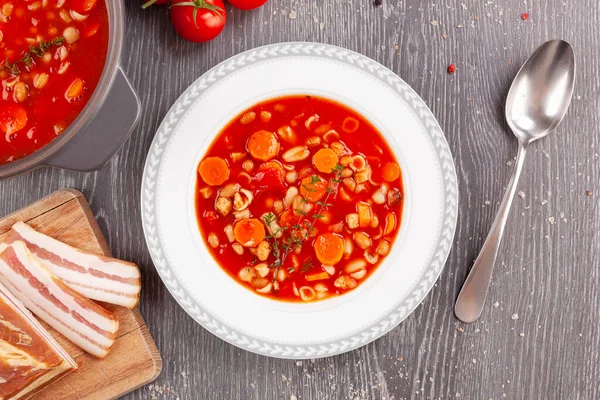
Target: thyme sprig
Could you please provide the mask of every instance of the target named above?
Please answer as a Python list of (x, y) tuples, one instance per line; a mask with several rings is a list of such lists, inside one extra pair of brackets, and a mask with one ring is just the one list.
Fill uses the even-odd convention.
[[(307, 241), (314, 229), (316, 222), (324, 217), (323, 212), (329, 207), (334, 206), (329, 201), (332, 195), (336, 194), (339, 183), (342, 182), (341, 173), (344, 168), (340, 165), (336, 164), (332, 171), (335, 177), (329, 179), (329, 184), (326, 189), (326, 194), (323, 200), (314, 202), (319, 207), (318, 211), (311, 214), (299, 209), (294, 210), (300, 217), (297, 223), (288, 227), (281, 227), (265, 238), (271, 243), (272, 251), (275, 260), (269, 264), (269, 268), (273, 269), (272, 281), (275, 282), (280, 268), (283, 266), (287, 258), (296, 248), (300, 247)], [(303, 185), (303, 187), (308, 193), (316, 192), (314, 185), (320, 182), (322, 178), (316, 175), (312, 175), (308, 185)], [(314, 267), (312, 259), (308, 258), (302, 265), (300, 269), (303, 274), (307, 272)], [(263, 218), (268, 227), (277, 219), (273, 213), (268, 213)], [(290, 266), (287, 272), (291, 273), (295, 272), (296, 268)], [(304, 198), (303, 203), (308, 201)]]
[(34, 57), (41, 58), (49, 48), (61, 46), (64, 42), (65, 38), (61, 36), (48, 41), (41, 40), (36, 46), (30, 45), (29, 48), (21, 58), (11, 64), (8, 59), (0, 63), (0, 70), (9, 70), (12, 75), (16, 76), (20, 74), (21, 72), (19, 64), (24, 64), (29, 67), (34, 64)]

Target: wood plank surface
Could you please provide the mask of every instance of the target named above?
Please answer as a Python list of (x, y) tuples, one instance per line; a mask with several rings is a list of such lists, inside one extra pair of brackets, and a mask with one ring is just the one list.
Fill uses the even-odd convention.
[[(127, 2), (126, 41), (122, 64), (140, 96), (143, 109), (141, 122), (120, 152), (105, 168), (91, 175), (44, 168), (0, 184), (0, 214), (6, 214), (65, 186), (83, 191), (115, 256), (136, 262), (143, 269), (143, 290), (140, 309), (164, 359), (164, 370), (156, 382), (129, 395), (126, 399), (296, 399), (300, 400), (375, 399), (600, 399), (600, 204), (600, 159), (598, 155), (600, 136), (600, 14), (597, 0), (382, 0), (382, 7), (375, 7), (372, 0), (271, 0), (262, 8), (248, 12), (228, 9), (226, 27), (222, 35), (208, 44), (193, 44), (180, 39), (171, 26), (166, 6), (140, 10), (140, 0)], [(242, 351), (209, 334), (184, 313), (164, 287), (153, 267), (144, 241), (140, 217), (140, 188), (145, 157), (158, 125), (180, 93), (210, 67), (239, 52), (264, 44), (298, 40), (336, 44), (369, 56), (401, 76), (428, 103), (446, 135), (456, 163), (460, 189), (460, 211), (455, 243), (443, 274), (423, 304), (397, 328), (371, 345), (341, 356), (300, 363), (263, 357)], [(483, 317), (476, 324), (465, 326), (455, 319), (451, 306), (486, 236), (511, 173), (517, 144), (503, 119), (506, 92), (521, 63), (543, 41), (560, 37), (571, 42), (576, 50), (578, 70), (574, 101), (558, 132), (531, 146), (518, 190), (525, 196), (515, 199)], [(451, 62), (458, 67), (453, 76), (445, 71)], [(530, 15), (526, 22), (520, 17), (525, 11)]]
[[(141, 386), (153, 381), (161, 371), (162, 361), (143, 319), (137, 309), (130, 309), (103, 303), (105, 308), (114, 313), (120, 323), (115, 342), (107, 356), (100, 360), (86, 353), (47, 325), (41, 322), (78, 364), (78, 370), (68, 375), (37, 393), (32, 399), (49, 400), (96, 399), (100, 400), (117, 398)], [(24, 221), (39, 231), (77, 248), (108, 256), (112, 255), (83, 195), (75, 190), (65, 189), (56, 192), (25, 208), (0, 219), (0, 242), (8, 233), (12, 225), (18, 221)]]

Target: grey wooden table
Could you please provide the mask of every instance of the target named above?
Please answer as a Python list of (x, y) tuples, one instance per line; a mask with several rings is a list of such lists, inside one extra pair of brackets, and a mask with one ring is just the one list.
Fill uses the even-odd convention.
[[(144, 110), (141, 122), (120, 153), (98, 173), (86, 174), (45, 169), (0, 183), (0, 214), (6, 214), (63, 187), (77, 188), (85, 194), (116, 256), (136, 261), (142, 267), (144, 289), (140, 307), (165, 361), (163, 373), (155, 383), (130, 394), (129, 399), (461, 399), (600, 399), (600, 290), (599, 223), (600, 169), (599, 152), (600, 20), (597, 0), (462, 0), (383, 0), (383, 7), (374, 7), (372, 0), (270, 0), (266, 6), (253, 12), (228, 11), (228, 24), (222, 35), (209, 44), (197, 45), (180, 40), (171, 27), (165, 7), (141, 11), (137, 0), (127, 0), (127, 39), (123, 64), (140, 96)], [(454, 155), (460, 187), (460, 212), (454, 248), (435, 288), (413, 314), (386, 336), (363, 348), (341, 356), (308, 361), (279, 360), (258, 356), (235, 348), (206, 332), (181, 310), (158, 279), (144, 242), (139, 209), (140, 185), (145, 156), (161, 119), (182, 91), (210, 67), (243, 50), (280, 41), (317, 41), (345, 47), (369, 56), (398, 73), (426, 101), (441, 124)], [(559, 131), (531, 148), (507, 229), (483, 317), (473, 325), (460, 324), (452, 314), (452, 305), (490, 226), (511, 170), (516, 144), (503, 120), (503, 102), (514, 73), (537, 45), (550, 38), (564, 38), (574, 45), (579, 66), (574, 101)], [(454, 76), (445, 71), (451, 62), (458, 66)], [(530, 17), (525, 22), (520, 15), (526, 11)]]

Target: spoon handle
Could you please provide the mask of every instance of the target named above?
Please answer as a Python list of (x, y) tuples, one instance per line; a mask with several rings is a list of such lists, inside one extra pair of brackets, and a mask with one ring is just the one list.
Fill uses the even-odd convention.
[(521, 172), (527, 149), (527, 143), (519, 143), (519, 148), (515, 168), (498, 212), (491, 229), (481, 250), (462, 288), (455, 305), (455, 314), (457, 318), (466, 323), (470, 323), (476, 321), (482, 313), (486, 298), (494, 264), (497, 256), (504, 229), (517, 186)]

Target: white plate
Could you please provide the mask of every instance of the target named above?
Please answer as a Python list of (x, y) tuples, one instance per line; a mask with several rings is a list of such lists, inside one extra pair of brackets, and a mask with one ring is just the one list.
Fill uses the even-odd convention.
[[(365, 56), (334, 46), (309, 43), (286, 43), (261, 47), (235, 56), (214, 67), (190, 86), (171, 108), (157, 132), (147, 158), (142, 185), (142, 213), (145, 236), (155, 266), (171, 294), (196, 321), (215, 335), (241, 348), (268, 356), (299, 359), (329, 356), (349, 351), (369, 343), (392, 329), (411, 313), (432, 288), (443, 267), (450, 249), (455, 229), (457, 212), (457, 186), (453, 160), (443, 133), (427, 106), (409, 86), (391, 71)], [(231, 119), (245, 109), (263, 100), (287, 94), (312, 94), (334, 99), (360, 112), (380, 130), (394, 151), (403, 172), (405, 200), (401, 229), (392, 251), (372, 276), (352, 292), (329, 300), (306, 304), (279, 302), (262, 297), (240, 286), (215, 263), (200, 235), (195, 216), (194, 197), (197, 166), (214, 137)]]

